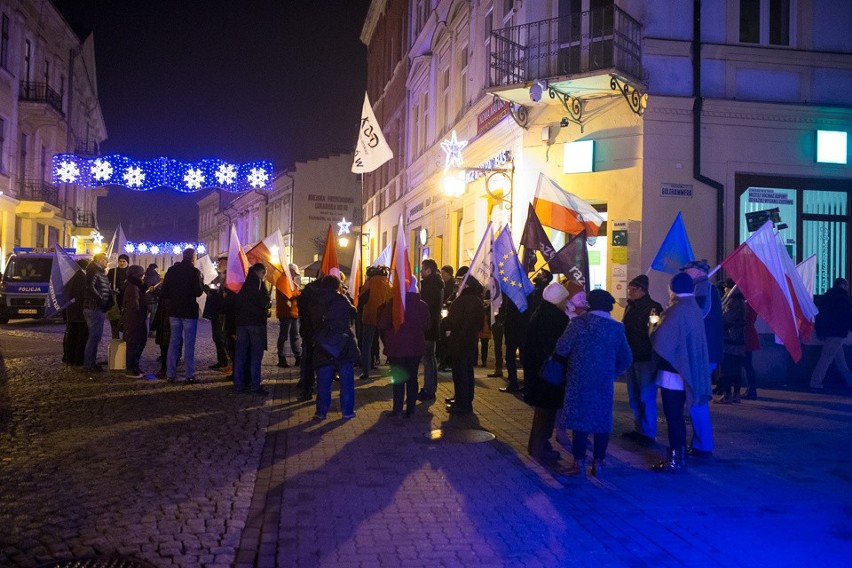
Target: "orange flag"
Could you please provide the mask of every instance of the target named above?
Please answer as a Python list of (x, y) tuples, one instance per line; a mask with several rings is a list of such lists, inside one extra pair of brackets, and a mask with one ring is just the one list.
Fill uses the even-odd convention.
[(245, 253), (241, 245), (234, 225), (232, 224), (230, 238), (225, 287), (235, 293), (239, 292), (245, 280), (249, 267), (249, 263)]
[(403, 218), (400, 216), (399, 228), (397, 234), (396, 243), (391, 264), (391, 269), (393, 277), (393, 305), (392, 318), (394, 330), (398, 330), (404, 322), (405, 317), (406, 299), (406, 295), (413, 283), (413, 279), (408, 257), (408, 252), (405, 237), (405, 228), (403, 222)]
[(245, 253), (248, 263), (252, 264), (261, 263), (266, 267), (266, 275), (265, 279), (273, 285), (276, 285), (279, 278), (283, 276), (283, 271), (280, 266), (280, 261), (277, 255), (273, 255), (265, 241), (261, 241)]
[(339, 263), (337, 258), (334, 233), (331, 225), (329, 225), (326, 242), (321, 265), (321, 272), (325, 275), (332, 275), (339, 278), (340, 276)]

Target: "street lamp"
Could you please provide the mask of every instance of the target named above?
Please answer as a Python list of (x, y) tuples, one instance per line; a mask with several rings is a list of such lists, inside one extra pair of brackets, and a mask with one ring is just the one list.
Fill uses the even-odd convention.
[(505, 167), (486, 168), (482, 167), (471, 167), (449, 168), (445, 170), (445, 175), (442, 180), (442, 186), (445, 193), (448, 197), (459, 197), (465, 193), (467, 184), (467, 176), (468, 172), (480, 173), (485, 174), (485, 190), (490, 198), (505, 203), (504, 207), (509, 215), (511, 215), (514, 171), (514, 160), (510, 159)]

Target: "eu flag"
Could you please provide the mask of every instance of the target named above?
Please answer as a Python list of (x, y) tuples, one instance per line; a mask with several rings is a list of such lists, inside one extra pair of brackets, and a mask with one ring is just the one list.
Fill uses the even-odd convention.
[(521, 312), (527, 311), (527, 296), (534, 291), (534, 287), (520, 263), (508, 226), (504, 226), (495, 240), (493, 246), (493, 260), (497, 278), (503, 295), (507, 296)]
[(651, 264), (651, 268), (655, 270), (670, 274), (676, 274), (682, 266), (695, 258), (691, 246), (682, 217), (682, 213), (679, 211), (656, 256)]

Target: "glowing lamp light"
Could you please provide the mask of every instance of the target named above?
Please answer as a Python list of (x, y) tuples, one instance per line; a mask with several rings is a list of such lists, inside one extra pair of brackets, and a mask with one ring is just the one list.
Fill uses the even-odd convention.
[(338, 238), (338, 242), (340, 246), (340, 247), (344, 248), (348, 247), (349, 243), (349, 238), (345, 236), (341, 236)]
[(594, 140), (587, 140), (585, 141), (569, 142), (564, 144), (564, 154), (563, 173), (586, 173), (593, 172), (594, 158)]
[(844, 131), (831, 131), (817, 130), (817, 154), (816, 159), (817, 163), (848, 164), (848, 144), (847, 146), (848, 134)]
[(443, 177), (442, 182), (443, 192), (450, 197), (460, 197), (465, 193), (466, 187), (466, 180), (464, 172), (460, 172), (456, 174), (448, 174)]

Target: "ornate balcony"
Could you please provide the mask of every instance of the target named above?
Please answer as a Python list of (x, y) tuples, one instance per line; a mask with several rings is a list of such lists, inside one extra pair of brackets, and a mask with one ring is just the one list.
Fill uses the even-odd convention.
[(574, 121), (581, 121), (582, 109), (579, 99), (610, 95), (615, 91), (623, 95), (639, 115), (644, 108), (644, 98), (637, 90), (645, 80), (641, 60), (642, 25), (618, 6), (608, 6), (590, 11), (494, 30), (491, 37), (489, 92), (513, 103), (512, 111), (517, 120), (525, 116), (524, 106), (537, 100), (546, 88), (551, 98), (558, 98)]
[(95, 217), (92, 211), (81, 209), (71, 209), (70, 212), (73, 223), (76, 227), (95, 228)]
[(64, 117), (63, 104), (63, 96), (45, 83), (26, 81), (20, 81), (19, 100), (47, 104)]
[(41, 180), (25, 180), (19, 190), (19, 199), (26, 201), (41, 201), (57, 207), (60, 207), (59, 192), (57, 187)]

